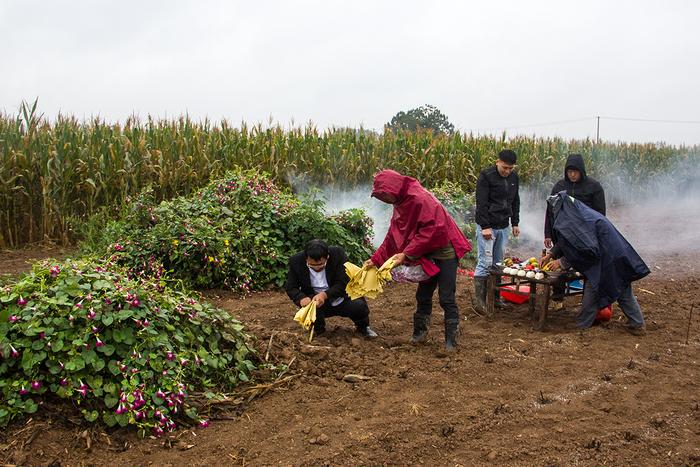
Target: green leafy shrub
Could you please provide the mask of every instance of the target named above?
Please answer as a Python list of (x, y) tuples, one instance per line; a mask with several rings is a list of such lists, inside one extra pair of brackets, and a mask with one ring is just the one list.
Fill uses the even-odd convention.
[(174, 429), (178, 420), (198, 423), (197, 411), (188, 404), (188, 393), (209, 389), (225, 391), (248, 379), (255, 366), (240, 323), (225, 312), (200, 301), (195, 297), (167, 287), (158, 279), (131, 279), (117, 267), (88, 260), (54, 263), (46, 262), (35, 264), (33, 271), (17, 281), (0, 289), (0, 427), (21, 415), (35, 412), (47, 397), (56, 397), (71, 401), (88, 421), (101, 420), (109, 426), (136, 425), (144, 435), (149, 429), (156, 435)]
[(191, 197), (182, 197), (155, 205), (151, 193), (147, 191), (133, 201), (131, 211), (122, 221), (111, 224), (103, 233), (103, 242), (89, 242), (108, 249), (108, 259), (128, 267), (131, 275), (153, 275), (158, 278), (167, 270), (170, 276), (197, 288), (209, 288), (223, 285), (242, 292), (283, 284), (287, 272), (286, 259), (301, 249), (310, 239), (319, 238), (344, 247), (352, 261), (366, 260), (372, 250), (368, 240), (371, 233), (371, 221), (358, 209), (331, 218), (324, 216), (322, 200), (302, 200), (276, 186), (266, 175), (251, 171), (234, 171), (222, 179), (214, 181)]
[(450, 214), (455, 220), (458, 226), (466, 236), (473, 244), (473, 250), (461, 260), (464, 265), (474, 264), (476, 260), (476, 245), (474, 239), (476, 229), (474, 220), (475, 200), (475, 194), (465, 192), (459, 184), (445, 180), (439, 185), (430, 190), (443, 205)]

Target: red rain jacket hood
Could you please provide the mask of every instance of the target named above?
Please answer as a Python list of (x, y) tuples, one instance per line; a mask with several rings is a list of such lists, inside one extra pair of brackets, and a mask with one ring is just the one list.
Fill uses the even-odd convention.
[(375, 176), (372, 194), (373, 198), (382, 193), (392, 195), (396, 200), (388, 232), (383, 242), (371, 258), (376, 265), (381, 265), (392, 256), (402, 252), (410, 256), (421, 258), (420, 262), (427, 274), (434, 275), (439, 271), (434, 264), (428, 260), (424, 256), (451, 243), (459, 259), (472, 249), (471, 245), (442, 204), (415, 179), (392, 170), (382, 170)]

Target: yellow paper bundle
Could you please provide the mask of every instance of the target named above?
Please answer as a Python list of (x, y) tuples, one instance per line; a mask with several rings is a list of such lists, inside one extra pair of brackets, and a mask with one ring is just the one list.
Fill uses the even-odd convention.
[(316, 318), (316, 303), (313, 299), (310, 303), (303, 307), (298, 310), (294, 317), (294, 321), (297, 321), (306, 331), (310, 330), (313, 326), (315, 322)]
[(346, 272), (350, 280), (346, 287), (346, 292), (352, 300), (362, 297), (373, 299), (377, 297), (379, 293), (383, 292), (383, 285), (391, 279), (391, 269), (396, 265), (393, 257), (388, 260), (378, 269), (373, 265), (363, 267), (359, 267), (349, 262), (345, 263)]
[(305, 330), (310, 331), (309, 338), (309, 342), (312, 341), (314, 332), (313, 327), (316, 320), (316, 303), (313, 299), (310, 303), (303, 307), (298, 310), (293, 319), (298, 322)]

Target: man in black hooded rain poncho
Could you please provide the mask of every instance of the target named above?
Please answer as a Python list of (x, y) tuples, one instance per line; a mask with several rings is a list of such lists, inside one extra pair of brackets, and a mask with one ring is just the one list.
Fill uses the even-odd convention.
[(551, 229), (554, 246), (549, 254), (543, 257), (542, 264), (554, 257), (554, 269), (571, 267), (583, 274), (586, 279), (581, 309), (576, 319), (577, 327), (588, 328), (594, 323), (598, 311), (616, 301), (628, 319), (627, 329), (634, 334), (643, 334), (645, 327), (644, 319), (639, 305), (633, 293), (631, 283), (644, 277), (650, 273), (648, 267), (634, 249), (606, 217), (563, 192), (547, 198), (552, 220)]

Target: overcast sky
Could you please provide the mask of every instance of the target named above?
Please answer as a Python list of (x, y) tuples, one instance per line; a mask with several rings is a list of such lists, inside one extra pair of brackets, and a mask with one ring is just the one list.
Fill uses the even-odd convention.
[[(312, 121), (319, 127), (352, 126), (379, 129), (397, 112), (429, 103), (439, 108), (461, 131), (521, 133), (572, 138), (596, 137), (596, 116), (700, 122), (700, 2), (694, 1), (357, 1), (48, 1), (0, 0), (0, 110), (14, 114), (22, 100), (39, 99), (39, 109), (50, 118), (61, 112), (83, 118), (98, 115), (110, 121), (122, 120), (132, 113), (170, 118), (186, 113), (195, 118), (227, 119), (235, 124), (275, 121), (287, 126)], [(648, 142), (700, 144), (700, 124), (601, 120), (601, 139)], [(542, 126), (533, 124), (579, 120)]]

